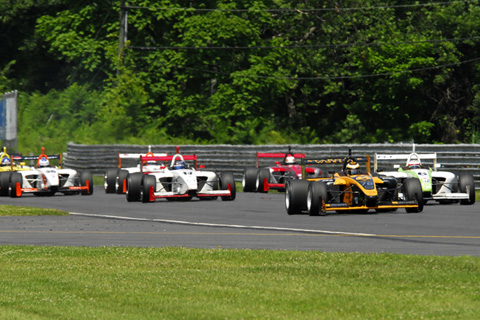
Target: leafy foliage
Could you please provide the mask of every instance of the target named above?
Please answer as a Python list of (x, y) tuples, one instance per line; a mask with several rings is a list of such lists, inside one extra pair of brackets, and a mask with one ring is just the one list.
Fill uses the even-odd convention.
[(239, 1), (128, 0), (128, 42), (118, 55), (120, 1), (86, 3), (70, 0), (25, 1), (20, 2), (0, 1), (0, 32), (15, 35), (0, 50), (0, 90), (19, 89), (22, 98), (21, 109), (20, 141), (23, 148), (38, 148), (38, 144), (60, 145), (71, 140), (80, 143), (167, 143), (174, 142), (253, 144), (272, 143), (347, 143), (415, 141), (425, 143), (476, 142), (480, 125), (478, 62), (479, 51), (480, 7), (476, 1), (444, 3), (407, 1), (386, 2), (377, 0), (330, 2), (295, 1), (291, 0)]

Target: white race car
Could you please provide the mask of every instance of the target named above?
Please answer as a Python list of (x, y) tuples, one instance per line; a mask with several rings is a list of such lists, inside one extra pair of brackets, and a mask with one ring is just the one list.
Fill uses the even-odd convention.
[[(375, 154), (374, 169), (381, 176), (389, 176), (394, 177), (401, 182), (405, 179), (414, 177), (419, 179), (422, 185), (423, 197), (425, 203), (431, 199), (440, 203), (446, 203), (459, 202), (463, 205), (470, 205), (475, 203), (475, 188), (473, 175), (465, 173), (458, 176), (452, 172), (442, 171), (437, 171), (437, 168), (441, 166), (436, 162), (437, 158), (436, 153), (426, 154), (418, 154), (414, 152), (409, 154)], [(394, 161), (396, 160), (406, 160), (405, 168), (397, 164), (393, 167), (399, 169), (396, 171), (382, 171), (378, 169), (378, 161)], [(422, 160), (433, 160), (433, 168), (422, 166)]]
[(152, 172), (160, 170), (161, 166), (157, 164), (152, 160), (147, 161), (143, 164), (141, 169), (141, 164), (139, 163), (134, 167), (128, 167), (122, 168), (122, 160), (134, 159), (138, 162), (141, 156), (148, 157), (158, 157), (167, 156), (167, 153), (151, 153), (151, 146), (149, 146), (149, 150), (146, 154), (134, 153), (118, 153), (118, 168), (111, 168), (107, 169), (105, 173), (104, 187), (106, 193), (126, 194), (126, 182), (129, 174), (137, 172)]
[[(71, 169), (65, 169), (61, 168), (61, 162), (62, 158), (61, 154), (55, 155), (46, 155), (42, 147), (42, 154), (38, 156), (24, 156), (19, 160), (26, 161), (31, 160), (36, 161), (36, 165), (29, 170), (16, 171), (11, 173), (9, 184), (9, 195), (12, 197), (19, 197), (26, 193), (32, 193), (35, 195), (42, 195), (53, 196), (55, 193), (60, 192), (66, 195), (75, 194), (90, 195), (94, 192), (92, 174), (88, 171), (84, 171), (79, 173), (75, 170)], [(60, 160), (59, 166), (50, 166), (50, 160)]]
[[(196, 155), (182, 155), (178, 153), (178, 146), (177, 153), (172, 156), (153, 157), (140, 156), (141, 168), (144, 168), (143, 164), (148, 161), (157, 161), (169, 163), (168, 165), (163, 165), (160, 170), (153, 172), (145, 172), (143, 171), (129, 174), (127, 181), (127, 188), (126, 197), (129, 202), (133, 201), (152, 202), (158, 199), (166, 198), (168, 200), (189, 200), (194, 197), (207, 200), (213, 200), (220, 196), (223, 201), (230, 201), (235, 199), (236, 195), (236, 189), (234, 177), (231, 172), (216, 173), (212, 171), (208, 171), (201, 169), (197, 171), (197, 159)], [(188, 167), (184, 161), (194, 161), (194, 166)]]

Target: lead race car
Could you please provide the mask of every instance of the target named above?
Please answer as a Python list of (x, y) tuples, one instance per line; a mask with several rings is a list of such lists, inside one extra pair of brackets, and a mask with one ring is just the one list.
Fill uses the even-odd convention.
[[(420, 183), (416, 178), (409, 178), (400, 183), (393, 177), (374, 177), (370, 172), (370, 157), (352, 157), (350, 152), (348, 157), (342, 158), (302, 159), (302, 166), (311, 165), (343, 164), (341, 171), (331, 171), (331, 177), (289, 181), (286, 191), (285, 200), (287, 214), (299, 214), (305, 212), (312, 216), (323, 215), (330, 211), (345, 212), (366, 212), (373, 209), (377, 212), (394, 211), (400, 208), (405, 208), (407, 212), (421, 212), (423, 208), (423, 196)], [(360, 171), (360, 162), (365, 164), (365, 172)]]
[[(437, 163), (437, 153), (423, 154), (415, 153), (415, 146), (411, 154), (375, 154), (374, 168), (379, 176), (391, 176), (400, 181), (411, 178), (417, 178), (421, 182), (424, 204), (428, 201), (435, 201), (441, 203), (446, 203), (459, 202), (463, 205), (471, 205), (475, 203), (475, 187), (473, 175), (466, 173), (458, 175), (451, 172), (437, 170), (441, 165)], [(398, 171), (385, 171), (378, 169), (378, 161), (398, 161), (400, 160), (406, 160), (404, 168), (397, 164), (393, 165)], [(422, 160), (432, 160), (433, 164), (432, 167), (422, 165)]]
[[(162, 156), (140, 157), (140, 163), (143, 164), (149, 161), (155, 161), (167, 163), (165, 165), (161, 165), (159, 170), (147, 172), (143, 171), (144, 165), (139, 166), (142, 171), (130, 174), (127, 180), (127, 188), (126, 197), (129, 202), (133, 201), (152, 202), (157, 199), (178, 200), (189, 200), (195, 197), (206, 200), (213, 200), (220, 196), (223, 201), (231, 201), (235, 199), (236, 195), (236, 190), (234, 177), (231, 172), (216, 173), (216, 172), (204, 170), (202, 166), (198, 171), (196, 155), (181, 155), (177, 146), (177, 151), (175, 155), (171, 156)], [(186, 162), (193, 162), (193, 166), (188, 166)]]
[[(245, 192), (255, 192), (266, 193), (271, 189), (282, 191), (284, 191), (288, 180), (297, 179), (302, 179), (302, 166), (297, 163), (297, 159), (305, 158), (305, 154), (299, 153), (292, 153), (290, 147), (287, 153), (257, 153), (256, 168), (245, 168), (242, 183), (244, 193)], [(271, 158), (283, 159), (282, 162), (276, 160), (274, 166), (260, 168), (260, 160), (263, 158)], [(319, 168), (306, 167), (304, 169), (307, 177), (319, 177), (322, 173)]]
[[(153, 153), (151, 149), (149, 145), (147, 154), (135, 153), (118, 153), (118, 164), (117, 168), (110, 168), (106, 169), (104, 183), (105, 193), (109, 193), (126, 194), (126, 182), (129, 174), (136, 172), (142, 172), (146, 173), (161, 170), (160, 166), (152, 160), (147, 160), (141, 164), (139, 160), (141, 156), (148, 157), (158, 157), (167, 156), (167, 153)], [(133, 159), (138, 162), (136, 166), (128, 167), (122, 167), (122, 159), (123, 163)]]
[[(36, 165), (28, 170), (12, 172), (10, 176), (9, 187), (9, 195), (12, 197), (20, 197), (26, 193), (32, 193), (35, 195), (42, 195), (53, 196), (55, 193), (60, 192), (66, 195), (76, 194), (89, 195), (93, 194), (93, 183), (92, 174), (88, 171), (77, 172), (76, 170), (62, 168), (62, 154), (52, 155), (46, 155), (42, 146), (42, 153), (38, 156), (22, 156), (19, 160), (26, 161), (36, 161)], [(50, 166), (50, 160), (59, 160), (59, 166)]]

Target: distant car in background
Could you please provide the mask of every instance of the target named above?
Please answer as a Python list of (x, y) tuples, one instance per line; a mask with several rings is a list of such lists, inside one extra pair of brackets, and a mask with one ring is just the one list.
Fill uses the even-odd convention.
[[(118, 168), (110, 168), (106, 169), (105, 174), (104, 187), (106, 193), (110, 193), (125, 194), (127, 189), (126, 183), (130, 173), (141, 172), (153, 172), (160, 169), (160, 166), (153, 160), (147, 160), (143, 163), (140, 162), (140, 156), (149, 157), (156, 157), (167, 156), (167, 153), (151, 153), (151, 146), (149, 146), (147, 154), (137, 153), (118, 153)], [(122, 167), (122, 160), (127, 160), (128, 159), (132, 159), (136, 161), (137, 165), (133, 167)]]
[[(42, 146), (42, 153), (38, 156), (24, 156), (20, 157), (20, 161), (36, 161), (35, 166), (27, 170), (16, 171), (11, 173), (9, 184), (9, 195), (12, 197), (21, 197), (22, 195), (31, 193), (37, 196), (52, 196), (58, 192), (68, 195), (76, 194), (89, 195), (93, 194), (94, 188), (92, 174), (88, 171), (77, 172), (77, 170), (62, 168), (62, 158), (61, 154), (53, 155), (46, 155)], [(58, 165), (54, 166), (49, 162), (52, 160), (59, 160)]]
[[(434, 201), (445, 204), (459, 202), (463, 205), (471, 205), (475, 203), (475, 187), (473, 174), (465, 173), (457, 175), (451, 172), (437, 170), (441, 165), (437, 163), (437, 153), (421, 154), (414, 152), (409, 154), (375, 154), (375, 158), (374, 167), (379, 176), (389, 176), (394, 177), (401, 182), (409, 178), (417, 178), (421, 183), (424, 202), (430, 201)], [(384, 171), (378, 168), (378, 162), (387, 160), (406, 160), (405, 167), (397, 164), (393, 167), (399, 169), (396, 171)], [(421, 162), (424, 160), (432, 160), (432, 166), (426, 166)]]
[[(133, 201), (152, 202), (158, 199), (177, 200), (185, 201), (190, 200), (194, 197), (205, 200), (213, 200), (219, 197), (224, 201), (231, 201), (235, 199), (236, 195), (236, 189), (234, 177), (231, 172), (226, 172), (218, 173), (206, 170), (197, 167), (197, 155), (184, 155), (180, 154), (177, 146), (177, 151), (175, 155), (169, 156), (140, 156), (140, 172), (131, 173), (128, 177), (126, 197), (129, 202)], [(146, 161), (156, 161), (161, 164), (159, 170), (151, 171), (143, 171)], [(188, 165), (187, 162), (192, 162), (192, 165)]]
[(8, 154), (6, 146), (0, 154), (0, 196), (9, 196), (9, 185), (10, 181), (11, 173), (16, 171), (29, 170), (31, 169), (31, 167), (22, 162), (17, 162), (21, 160), (21, 154)]
[[(242, 181), (243, 191), (246, 192), (254, 192), (267, 193), (271, 188), (279, 191), (285, 191), (287, 181), (291, 180), (302, 179), (302, 167), (299, 163), (301, 158), (305, 158), (305, 154), (301, 153), (292, 153), (290, 149), (288, 153), (261, 153), (257, 152), (256, 168), (245, 168)], [(310, 178), (319, 177), (322, 173), (321, 168), (305, 167), (306, 176)], [(275, 161), (274, 166), (260, 167), (260, 158), (282, 159), (282, 161)]]

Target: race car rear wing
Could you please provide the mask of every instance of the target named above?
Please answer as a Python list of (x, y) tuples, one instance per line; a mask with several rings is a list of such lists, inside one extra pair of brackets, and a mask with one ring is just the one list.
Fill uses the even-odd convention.
[(435, 153), (423, 154), (418, 154), (414, 152), (413, 153), (407, 154), (379, 154), (375, 153), (374, 166), (374, 172), (378, 172), (378, 162), (382, 160), (384, 161), (401, 160), (407, 160), (407, 161), (413, 157), (415, 157), (420, 160), (433, 160), (433, 170), (436, 171), (438, 167), (442, 166), (436, 162), (437, 160), (437, 154)]
[(146, 154), (138, 153), (119, 153), (118, 156), (118, 168), (121, 168), (121, 165), (122, 159), (137, 159), (137, 160), (142, 156), (146, 157), (153, 156), (160, 157), (169, 155), (166, 153), (152, 153), (151, 148), (151, 146), (148, 147), (148, 151)]
[(296, 158), (302, 159), (306, 157), (305, 154), (299, 153), (263, 153), (257, 152), (257, 158), (256, 163), (257, 169), (259, 166), (260, 158), (279, 158), (283, 159), (288, 155), (292, 155)]
[(351, 157), (351, 156), (343, 158), (323, 158), (311, 159), (303, 158), (301, 159), (302, 171), (302, 178), (306, 178), (305, 170), (305, 166), (308, 165), (323, 165), (340, 164), (344, 164), (347, 159), (350, 159), (358, 163), (365, 163), (366, 169), (369, 174), (370, 172), (370, 168), (371, 164), (369, 155), (364, 156), (366, 157)]
[(194, 161), (195, 165), (195, 170), (197, 170), (197, 156), (196, 154), (192, 155), (186, 155), (174, 154), (176, 155), (154, 156), (145, 156), (141, 155), (140, 158), (141, 165), (140, 168), (142, 170), (144, 164), (149, 161), (153, 161), (172, 162), (173, 164), (173, 161), (179, 159), (179, 160), (190, 161)]
[(62, 164), (62, 155), (60, 154), (49, 155), (45, 154), (45, 149), (46, 148), (42, 147), (42, 152), (40, 155), (36, 156), (22, 156), (18, 159), (21, 160), (32, 160), (37, 161), (36, 166), (38, 167), (40, 159), (45, 158), (49, 160), (53, 159), (60, 160), (59, 165), (60, 167)]

